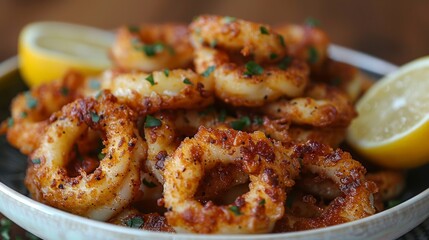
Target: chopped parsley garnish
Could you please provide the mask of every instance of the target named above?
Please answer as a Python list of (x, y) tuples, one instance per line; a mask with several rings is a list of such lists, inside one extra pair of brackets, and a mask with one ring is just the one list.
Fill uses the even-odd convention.
[(230, 205), (229, 210), (235, 214), (237, 216), (241, 215), (242, 214), (239, 207), (234, 205), (232, 206), (231, 207)]
[(263, 123), (263, 118), (259, 116), (256, 116), (253, 120), (254, 123), (258, 125), (262, 125)]
[(69, 89), (66, 87), (62, 87), (60, 90), (61, 94), (64, 96), (68, 96), (69, 93)]
[(199, 115), (202, 116), (208, 115), (209, 113), (214, 111), (215, 110), (214, 106), (210, 106), (206, 108), (201, 111), (198, 112)]
[(169, 77), (170, 71), (169, 69), (164, 69), (163, 72), (166, 77)]
[(183, 83), (189, 85), (193, 85), (193, 84), (190, 80), (189, 78), (185, 78), (183, 81)]
[(104, 91), (100, 91), (95, 95), (95, 99), (97, 100), (103, 95)]
[(157, 186), (154, 182), (146, 180), (147, 179), (143, 178), (143, 181), (142, 181), (144, 185), (148, 187), (149, 188), (153, 188)]
[(210, 42), (210, 46), (211, 48), (215, 48), (217, 45), (217, 40), (215, 39)]
[(226, 118), (227, 113), (225, 109), (222, 108), (219, 112), (218, 121), (220, 122), (224, 122)]
[(149, 44), (143, 45), (141, 50), (145, 53), (146, 56), (150, 57), (154, 56), (158, 53), (163, 51), (165, 47), (164, 44), (160, 43), (156, 43), (154, 44)]
[(242, 130), (247, 127), (251, 125), (251, 121), (249, 117), (248, 116), (244, 116), (239, 119), (231, 122), (230, 124), (233, 129), (238, 130)]
[(106, 154), (102, 152), (100, 152), (97, 156), (98, 159), (101, 160), (105, 158)]
[(392, 208), (400, 204), (402, 201), (395, 199), (393, 200), (391, 200), (387, 201), (387, 208)]
[(279, 56), (277, 54), (273, 53), (270, 54), (270, 59), (273, 60), (277, 58)]
[(11, 117), (9, 117), (7, 121), (7, 123), (8, 127), (12, 127), (14, 124), (14, 119)]
[(308, 59), (309, 63), (313, 64), (317, 62), (319, 58), (319, 55), (316, 49), (317, 48), (311, 47), (310, 47), (308, 51), (309, 51), (308, 53), (309, 57)]
[(211, 73), (215, 70), (215, 66), (209, 66), (202, 74), (203, 77), (207, 77), (210, 76)]
[(264, 199), (260, 200), (259, 205), (265, 205), (266, 201), (267, 200)]
[(27, 112), (23, 111), (23, 113), (22, 111), (20, 115), (21, 117), (22, 118), (26, 118), (28, 116)]
[(286, 44), (283, 36), (282, 35), (278, 35), (280, 43), (283, 47), (286, 47)]
[(8, 219), (6, 218), (2, 218), (0, 221), (0, 239), (8, 240), (11, 239), (10, 232), (12, 226), (12, 222)]
[(308, 17), (305, 21), (305, 25), (309, 26), (310, 27), (319, 27), (320, 25), (320, 21), (314, 18), (309, 17), (309, 19)]
[(134, 216), (136, 217), (133, 217), (127, 220), (126, 223), (127, 226), (133, 228), (141, 228), (139, 227), (143, 226), (144, 222), (143, 218), (139, 216)]
[(339, 86), (340, 85), (342, 81), (341, 78), (337, 77), (331, 80), (331, 84), (335, 86)]
[(286, 204), (285, 204), (288, 209), (291, 209), (293, 205), (293, 201), (294, 202), (296, 197), (295, 194), (292, 193), (294, 192), (290, 193), (287, 197), (286, 202)]
[(31, 162), (34, 164), (40, 164), (41, 163), (41, 159), (39, 158), (34, 158), (36, 159), (32, 159)]
[(140, 30), (141, 29), (137, 26), (133, 25), (129, 26), (128, 27), (129, 32), (134, 33), (138, 33)]
[(250, 61), (245, 65), (246, 71), (245, 70), (244, 74), (250, 76), (255, 75), (259, 75), (263, 74), (264, 70), (262, 67), (255, 62), (254, 61)]
[(27, 92), (26, 94), (25, 92), (26, 103), (28, 108), (33, 109), (37, 106), (38, 102), (30, 93), (31, 92)]
[(149, 76), (144, 79), (147, 80), (152, 86), (155, 85), (153, 74), (150, 74)]
[(100, 116), (96, 113), (91, 111), (90, 114), (92, 122), (96, 123), (100, 120)]
[(268, 29), (264, 26), (260, 26), (260, 33), (265, 35), (269, 35), (269, 33)]
[(279, 62), (278, 67), (283, 70), (286, 70), (289, 66), (292, 61), (292, 58), (288, 56), (284, 58)]
[(147, 115), (145, 121), (145, 125), (144, 125), (146, 128), (153, 127), (161, 126), (162, 124), (162, 122), (158, 119), (150, 115)]
[(89, 85), (91, 89), (95, 90), (100, 89), (101, 85), (101, 84), (98, 80), (94, 79), (92, 79), (89, 81)]
[(235, 17), (225, 16), (223, 19), (225, 23), (231, 23), (236, 21), (237, 19)]

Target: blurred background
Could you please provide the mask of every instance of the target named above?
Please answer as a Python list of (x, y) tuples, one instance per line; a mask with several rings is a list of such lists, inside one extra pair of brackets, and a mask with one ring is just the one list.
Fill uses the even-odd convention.
[(209, 13), (233, 16), (255, 21), (272, 24), (287, 22), (303, 23), (308, 16), (319, 20), (323, 29), (329, 34), (332, 42), (365, 52), (397, 64), (402, 64), (416, 58), (429, 54), (429, 0), (388, 0), (372, 1), (368, 0), (358, 1), (330, 0), (319, 1), (309, 0), (250, 0), (214, 1), (182, 0), (178, 1), (168, 0), (90, 0), (0, 0), (0, 29), (1, 33), (0, 56), (0, 61), (17, 54), (17, 40), (20, 29), (28, 23), (35, 21), (48, 20), (56, 20), (91, 25), (107, 29), (113, 29), (122, 24), (149, 22), (190, 22), (194, 16), (204, 13)]

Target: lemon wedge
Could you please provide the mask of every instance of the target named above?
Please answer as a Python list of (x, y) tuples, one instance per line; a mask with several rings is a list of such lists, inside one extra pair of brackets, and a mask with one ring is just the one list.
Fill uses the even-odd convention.
[(87, 75), (96, 74), (102, 70), (110, 67), (111, 63), (108, 57), (108, 50), (113, 43), (115, 37), (113, 33), (95, 28), (91, 27), (59, 22), (38, 22), (27, 25), (22, 31), (19, 38), (19, 50), (18, 50), (21, 74), (29, 86), (36, 86), (59, 78), (63, 76), (65, 72), (71, 69), (77, 70)]
[(394, 168), (411, 168), (419, 166), (429, 162), (429, 57), (425, 57), (409, 63), (401, 67), (395, 72), (385, 77), (379, 81), (361, 98), (357, 104), (358, 117), (352, 122), (347, 134), (347, 139), (350, 145), (370, 160), (379, 165)]

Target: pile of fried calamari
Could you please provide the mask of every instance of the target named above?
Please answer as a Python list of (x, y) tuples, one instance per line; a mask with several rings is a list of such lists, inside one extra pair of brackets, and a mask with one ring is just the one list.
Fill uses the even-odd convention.
[(346, 129), (356, 115), (353, 104), (371, 84), (355, 67), (329, 59), (327, 50), (329, 43), (327, 35), (312, 22), (302, 25), (286, 25), (275, 27), (228, 17), (204, 15), (194, 19), (189, 26), (174, 24), (130, 26), (119, 29), (110, 55), (115, 67), (95, 77), (86, 77), (76, 72), (70, 72), (57, 81), (36, 87), (15, 97), (11, 106), (12, 117), (3, 124), (9, 143), (30, 157), (25, 183), (33, 198), (48, 205), (82, 216), (125, 226), (156, 231), (206, 233), (254, 233), (285, 232), (318, 228), (361, 219), (382, 210), (384, 202), (398, 195), (403, 187), (403, 175), (397, 172), (383, 171), (368, 174), (362, 164), (337, 147), (344, 139)]

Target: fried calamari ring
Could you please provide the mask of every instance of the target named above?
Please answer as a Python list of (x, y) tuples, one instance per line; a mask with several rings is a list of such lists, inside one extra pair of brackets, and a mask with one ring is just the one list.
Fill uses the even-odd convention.
[(244, 56), (254, 56), (256, 62), (272, 61), (274, 54), (278, 60), (282, 58), (287, 54), (287, 49), (283, 38), (278, 34), (271, 30), (270, 26), (263, 24), (255, 23), (234, 18), (211, 15), (203, 15), (196, 18), (189, 26), (191, 33), (192, 44), (197, 47), (201, 45), (215, 45), (218, 47), (240, 52)]
[[(164, 197), (165, 205), (170, 211), (165, 214), (170, 225), (179, 232), (218, 233), (255, 233), (270, 232), (275, 223), (284, 213), (284, 201), (286, 197), (285, 188), (293, 185), (299, 170), (299, 164), (296, 159), (291, 159), (288, 155), (285, 148), (279, 143), (270, 141), (263, 133), (257, 132), (250, 134), (229, 129), (207, 129), (202, 126), (193, 139), (185, 139), (172, 157), (167, 159), (165, 165), (165, 172)], [(238, 197), (232, 205), (217, 206), (210, 201), (203, 205), (193, 198), (206, 171), (215, 166), (219, 161), (224, 164), (232, 163), (238, 165), (242, 170), (250, 175), (249, 192)]]
[[(52, 118), (52, 122), (49, 126), (39, 146), (30, 157), (31, 161), (28, 168), (25, 183), (34, 199), (60, 209), (97, 220), (107, 220), (127, 206), (134, 198), (140, 186), (140, 178), (139, 171), (142, 160), (146, 157), (146, 144), (139, 136), (134, 122), (136, 117), (126, 106), (118, 104), (113, 96), (106, 93), (100, 103), (93, 99), (80, 99), (66, 106)], [(102, 132), (103, 143), (105, 147), (102, 151), (105, 155), (93, 173), (88, 174), (82, 170), (79, 176), (71, 177), (67, 174), (66, 165), (70, 160), (67, 153), (71, 152), (76, 140), (88, 127)]]
[(306, 91), (303, 97), (297, 98), (290, 100), (282, 99), (264, 106), (260, 108), (260, 112), (264, 113), (273, 118), (286, 120), (299, 125), (309, 125), (317, 127), (347, 127), (351, 121), (357, 114), (352, 104), (346, 95), (342, 91), (324, 84), (312, 84)]
[(283, 218), (277, 222), (276, 232), (294, 231), (318, 228), (329, 226), (352, 221), (366, 217), (375, 213), (373, 194), (377, 191), (377, 187), (373, 182), (366, 180), (365, 176), (366, 170), (360, 163), (352, 159), (350, 154), (342, 151), (340, 149), (334, 150), (327, 146), (314, 142), (309, 142), (293, 146), (294, 156), (302, 159), (302, 169), (303, 173), (317, 174), (321, 178), (327, 178), (333, 181), (341, 192), (341, 195), (335, 198), (323, 211), (318, 217), (300, 217), (289, 214), (285, 214)]
[(166, 68), (176, 68), (187, 67), (192, 63), (193, 55), (193, 48), (189, 41), (189, 35), (187, 26), (179, 24), (166, 24), (154, 25), (129, 26), (120, 28), (117, 32), (116, 40), (111, 49), (111, 57), (115, 65), (126, 70), (141, 70), (147, 72), (162, 70)]
[(109, 71), (104, 74), (101, 81), (101, 89), (107, 89), (122, 103), (126, 104), (134, 110), (142, 114), (153, 113), (163, 109), (175, 109), (182, 108), (186, 109), (195, 108), (200, 108), (208, 105), (213, 102), (213, 83), (211, 78), (204, 77), (190, 70), (177, 69), (169, 71), (156, 71), (150, 74), (142, 73), (133, 73), (113, 74)]
[(258, 73), (249, 73), (250, 63), (240, 65), (232, 62), (226, 53), (212, 48), (202, 46), (196, 50), (195, 65), (198, 72), (203, 74), (213, 72), (212, 76), (214, 80), (216, 96), (225, 102), (234, 106), (260, 106), (268, 102), (271, 102), (283, 96), (290, 97), (298, 97), (302, 94), (307, 84), (309, 71), (307, 66), (304, 62), (297, 60), (292, 60), (287, 68), (283, 69), (276, 65), (272, 64), (258, 66), (262, 72)]
[(316, 67), (320, 68), (320, 67), (324, 62), (327, 58), (328, 54), (328, 48), (330, 41), (326, 33), (319, 28), (313, 26), (305, 25), (289, 24), (288, 24), (274, 28), (275, 31), (282, 35), (288, 48), (288, 52), (291, 56), (307, 61), (313, 68)]
[(24, 154), (29, 154), (36, 149), (48, 123), (48, 119), (51, 114), (61, 109), (65, 105), (73, 101), (81, 96), (79, 89), (83, 87), (85, 80), (83, 76), (76, 72), (68, 72), (61, 80), (41, 85), (27, 92), (19, 94), (12, 100), (11, 109), (11, 118), (12, 124), (9, 124), (7, 131), (7, 138), (10, 144), (18, 149)]

